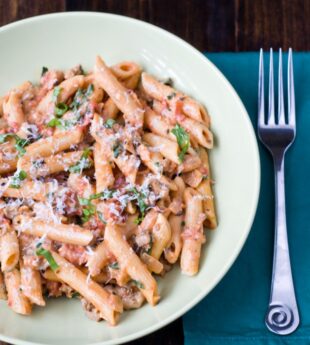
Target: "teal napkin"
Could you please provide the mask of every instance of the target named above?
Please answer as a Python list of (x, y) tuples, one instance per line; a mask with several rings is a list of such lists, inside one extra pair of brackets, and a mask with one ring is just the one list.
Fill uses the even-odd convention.
[[(242, 252), (232, 267), (223, 279), (206, 298), (184, 316), (183, 320), (185, 339), (185, 345), (254, 344), (270, 345), (279, 344), (310, 344), (310, 198), (310, 53), (294, 53), (295, 90), (296, 96), (297, 124), (297, 136), (295, 142), (288, 152), (286, 158), (286, 191), (288, 232), (291, 260), (298, 304), (300, 312), (301, 324), (295, 333), (285, 337), (272, 334), (265, 327), (264, 318), (269, 299), (272, 266), (274, 219), (274, 190), (273, 169), (271, 157), (264, 147), (259, 143), (261, 163), (261, 188), (258, 209), (253, 226)], [(222, 72), (234, 87), (245, 105), (255, 129), (257, 112), (258, 53), (214, 53), (206, 55)], [(268, 80), (267, 67), (265, 62), (265, 80)]]

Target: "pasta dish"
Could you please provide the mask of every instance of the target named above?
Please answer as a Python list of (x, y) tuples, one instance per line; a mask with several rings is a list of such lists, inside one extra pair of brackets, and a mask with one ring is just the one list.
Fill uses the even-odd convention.
[(98, 321), (103, 319), (112, 325), (116, 324), (123, 310), (139, 308), (145, 301), (155, 306), (160, 299), (156, 278), (164, 275), (178, 262), (182, 273), (191, 276), (198, 272), (202, 245), (205, 241), (204, 228), (213, 229), (217, 226), (212, 189), (208, 152), (213, 146), (213, 136), (210, 130), (210, 118), (204, 107), (195, 100), (172, 87), (170, 80), (160, 81), (142, 70), (137, 63), (126, 61), (109, 67), (97, 56), (93, 71), (85, 72), (80, 65), (64, 72), (43, 67), (39, 84), (26, 82), (8, 92), (0, 101), (0, 299), (6, 299), (11, 310), (23, 315), (30, 315), (34, 305), (45, 306), (46, 302), (44, 296), (53, 297), (63, 296), (80, 299), (87, 316)]

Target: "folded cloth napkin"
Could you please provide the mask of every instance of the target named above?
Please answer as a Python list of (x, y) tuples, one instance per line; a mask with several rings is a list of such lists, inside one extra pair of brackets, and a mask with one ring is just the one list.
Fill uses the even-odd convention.
[[(252, 229), (241, 253), (233, 266), (223, 279), (205, 299), (184, 316), (183, 320), (185, 339), (185, 345), (250, 344), (260, 344), (264, 345), (275, 344), (310, 344), (310, 186), (310, 53), (294, 53), (294, 66), (297, 121), (297, 134), (295, 142), (286, 155), (286, 199), (288, 232), (292, 269), (301, 321), (299, 328), (292, 334), (288, 336), (280, 336), (270, 333), (266, 328), (264, 322), (265, 313), (268, 305), (271, 279), (274, 230), (274, 185), (272, 160), (270, 155), (263, 146), (259, 144), (261, 163), (261, 188), (258, 209)], [(207, 53), (206, 56), (220, 69), (236, 90), (245, 105), (255, 129), (257, 114), (257, 90), (259, 53)], [(265, 62), (265, 81), (268, 80), (267, 67)]]

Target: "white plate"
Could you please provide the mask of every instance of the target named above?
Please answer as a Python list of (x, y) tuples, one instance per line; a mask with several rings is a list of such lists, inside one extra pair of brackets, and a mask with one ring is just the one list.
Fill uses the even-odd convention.
[(96, 344), (117, 344), (135, 339), (158, 329), (179, 317), (205, 297), (224, 275), (233, 263), (247, 238), (256, 211), (260, 181), (260, 168), (257, 144), (247, 112), (233, 88), (212, 63), (190, 45), (168, 32), (146, 23), (125, 17), (107, 14), (81, 13), (62, 13), (35, 17), (8, 25), (0, 29), (0, 95), (25, 80), (38, 81), (42, 66), (53, 68), (68, 68), (80, 63), (87, 69), (93, 66), (96, 54), (101, 54), (108, 64), (131, 59), (138, 62), (148, 71), (159, 77), (172, 77), (177, 88), (201, 101), (208, 109), (212, 118), (212, 129), (216, 138), (216, 144), (211, 156), (212, 170), (215, 181), (215, 193), (219, 224), (204, 249), (200, 272), (195, 278), (188, 278), (175, 269), (159, 282), (162, 299), (156, 307), (145, 306), (138, 310), (124, 313), (116, 327), (110, 327), (104, 322), (97, 323), (87, 319), (78, 301), (63, 300), (49, 301), (46, 308), (35, 308), (32, 317), (25, 317), (14, 314), (2, 301), (0, 308), (0, 339), (14, 344), (60, 344), (73, 345)]

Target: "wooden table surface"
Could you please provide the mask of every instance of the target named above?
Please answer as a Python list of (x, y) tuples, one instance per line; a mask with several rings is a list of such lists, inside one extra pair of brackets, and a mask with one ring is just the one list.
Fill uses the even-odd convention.
[[(55, 0), (51, 1), (37, 0), (0, 0), (0, 26), (25, 18), (37, 15), (55, 12), (70, 11), (94, 11), (114, 13), (137, 18), (152, 23), (177, 35), (202, 51), (238, 51), (257, 50), (261, 47), (266, 49), (270, 47), (286, 49), (291, 46), (295, 50), (310, 50), (310, 0), (169, 0)], [(184, 343), (182, 320), (179, 319), (161, 330), (136, 341), (130, 343), (130, 345), (180, 345)], [(1, 341), (0, 345), (6, 345)]]

